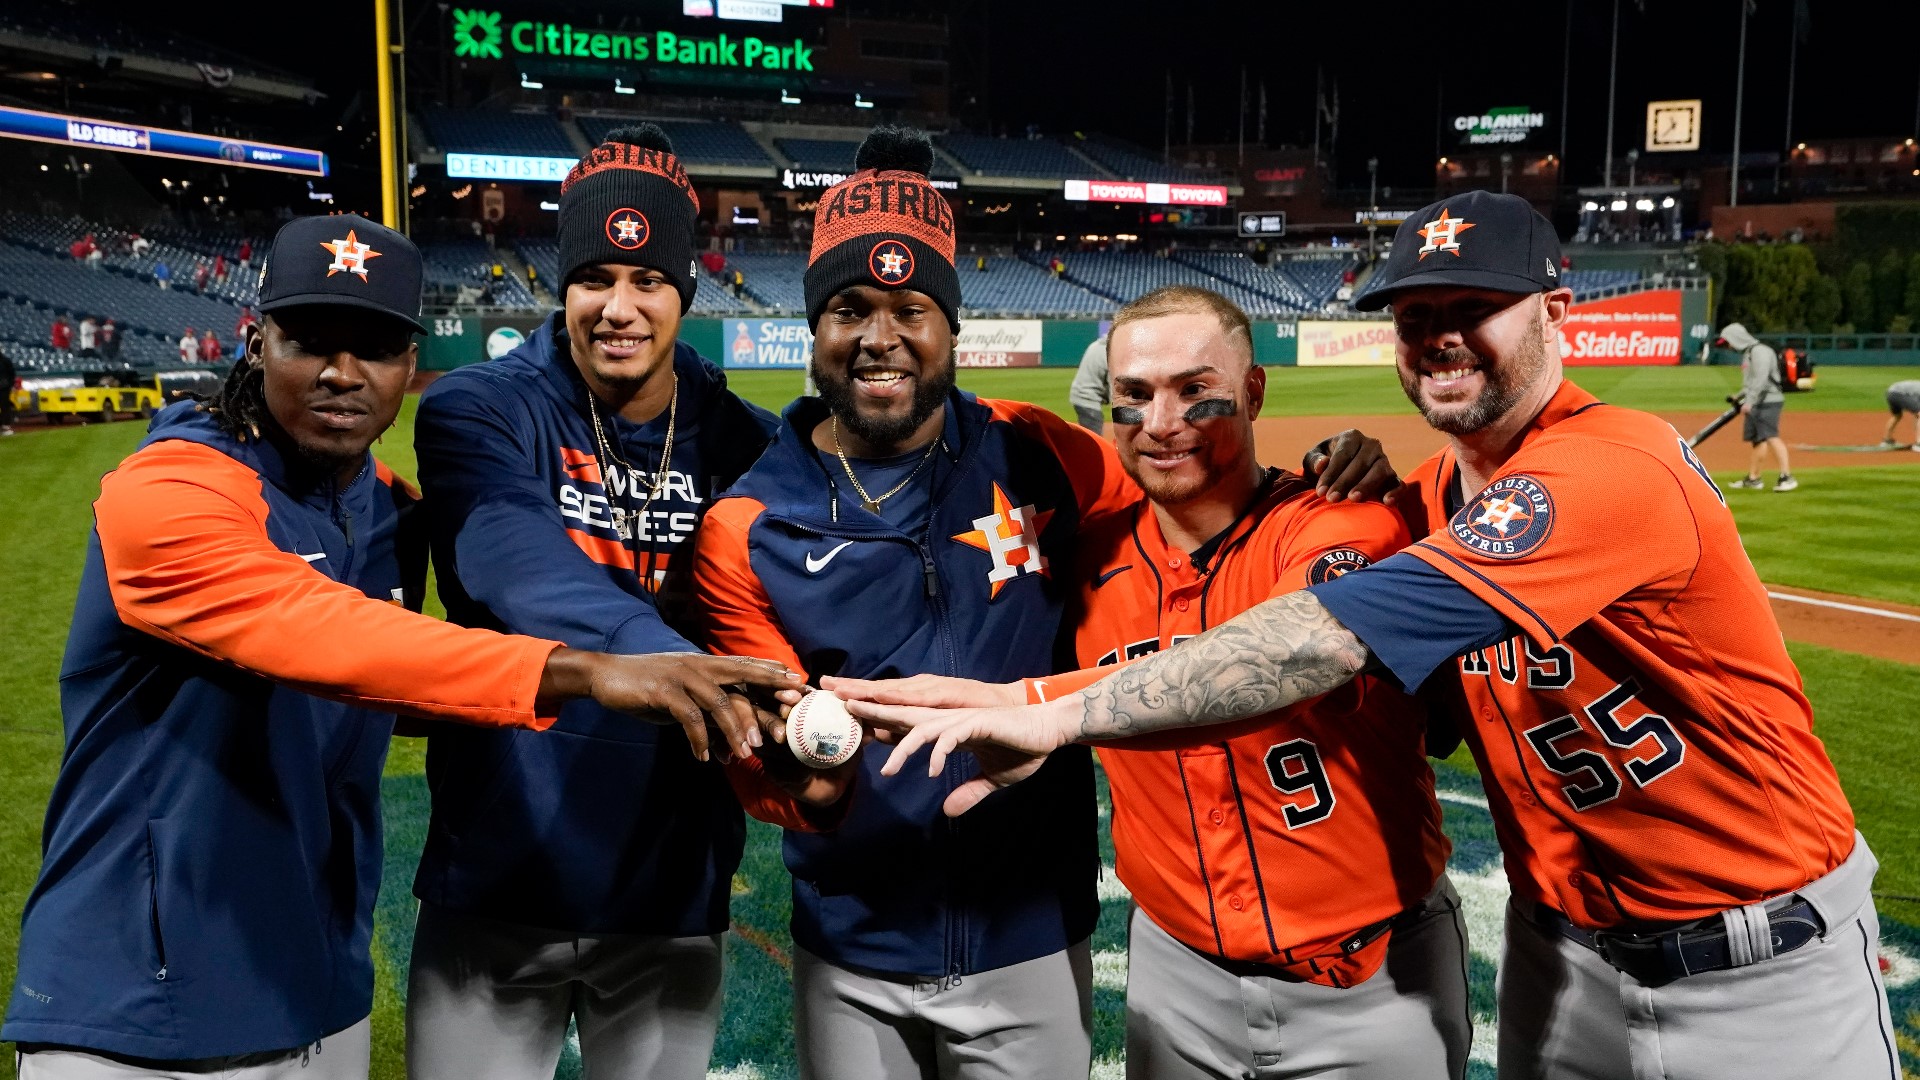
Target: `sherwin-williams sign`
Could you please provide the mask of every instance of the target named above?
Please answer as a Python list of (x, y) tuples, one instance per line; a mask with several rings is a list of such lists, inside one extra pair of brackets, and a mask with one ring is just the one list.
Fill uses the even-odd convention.
[(529, 20), (507, 22), (500, 11), (455, 8), (452, 13), (452, 33), (455, 56), (476, 59), (535, 56), (697, 67), (758, 69), (773, 71), (813, 72), (813, 48), (795, 38), (786, 44), (753, 36), (737, 37), (723, 33), (710, 37), (696, 37), (665, 30), (650, 32), (609, 32)]
[(756, 320), (726, 319), (723, 326), (725, 356), (724, 365), (730, 369), (752, 368), (767, 369), (803, 369), (809, 367), (812, 336), (808, 323), (802, 319), (762, 319)]
[(1563, 362), (1570, 366), (1634, 365), (1672, 365), (1680, 363), (1683, 332), (1681, 290), (1666, 289), (1640, 292), (1599, 300), (1574, 304), (1560, 332), (1559, 347)]

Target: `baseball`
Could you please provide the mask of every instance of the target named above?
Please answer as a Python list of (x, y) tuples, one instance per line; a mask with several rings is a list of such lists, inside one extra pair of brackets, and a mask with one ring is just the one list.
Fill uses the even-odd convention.
[(841, 699), (830, 693), (818, 690), (809, 692), (792, 709), (786, 721), (786, 741), (796, 758), (812, 769), (828, 769), (842, 764), (850, 759), (860, 746), (862, 735), (861, 725), (848, 711)]

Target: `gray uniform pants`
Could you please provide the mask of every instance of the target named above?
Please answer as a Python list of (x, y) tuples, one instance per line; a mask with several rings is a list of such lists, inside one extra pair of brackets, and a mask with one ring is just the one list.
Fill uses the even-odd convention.
[(1088, 942), (1083, 941), (1058, 953), (987, 972), (964, 976), (956, 985), (941, 979), (888, 978), (847, 971), (796, 946), (793, 967), (796, 1041), (800, 1080), (1084, 1080), (1090, 1071), (1092, 965)]
[(1330, 1080), (1457, 1080), (1464, 1075), (1472, 1036), (1467, 993), (1467, 942), (1459, 897), (1444, 874), (1415, 917), (1393, 931), (1384, 966), (1365, 982), (1342, 990), (1288, 977), (1230, 972), (1176, 939), (1136, 908), (1130, 923), (1127, 1002), (1127, 1077), (1131, 1080), (1273, 1080), (1306, 1076)]
[(705, 1080), (721, 1010), (723, 954), (720, 935), (675, 938), (641, 935), (580, 935), (465, 917), (423, 903), (418, 919), (408, 986), (406, 1050), (410, 1080), (549, 1080), (554, 1074), (571, 1017), (577, 1025), (585, 1076), (594, 1080)]
[(1856, 837), (1856, 849), (1842, 866), (1796, 893), (1819, 912), (1827, 933), (1790, 953), (1740, 967), (1688, 976), (1653, 989), (1616, 970), (1588, 948), (1543, 929), (1511, 905), (1507, 913), (1505, 949), (1499, 975), (1499, 1074), (1502, 1080), (1746, 1080), (1750, 1078), (1803, 1078), (1823, 1080), (1900, 1080), (1888, 1002), (1877, 961), (1879, 928), (1869, 889), (1877, 864), (1863, 839)]
[(185, 1076), (206, 1077), (215, 1080), (367, 1080), (370, 1064), (370, 1020), (364, 1020), (316, 1042), (313, 1046), (277, 1053), (255, 1054), (190, 1062), (133, 1061), (112, 1058), (80, 1050), (40, 1050), (19, 1055), (19, 1080), (145, 1080)]

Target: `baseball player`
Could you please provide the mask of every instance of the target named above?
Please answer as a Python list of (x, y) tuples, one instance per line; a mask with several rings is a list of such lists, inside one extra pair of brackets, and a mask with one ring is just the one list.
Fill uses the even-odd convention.
[(1503, 1077), (1898, 1077), (1889, 1012), (1875, 956), (1879, 930), (1869, 891), (1876, 864), (1812, 726), (1812, 711), (1719, 490), (1673, 430), (1652, 416), (1606, 405), (1564, 379), (1555, 342), (1572, 297), (1557, 281), (1559, 246), (1549, 223), (1519, 198), (1473, 191), (1432, 205), (1402, 224), (1386, 265), (1355, 304), (1394, 309), (1399, 376), (1409, 396), (1449, 444), (1411, 478), (1423, 540), (1375, 565), (1273, 600), (1178, 646), (1142, 659), (1084, 692), (1033, 708), (929, 712), (856, 703), (857, 715), (908, 726), (889, 768), (930, 742), (935, 769), (961, 744), (981, 748), (984, 774), (955, 790), (953, 812), (1029, 772), (1055, 746), (1231, 720), (1323, 693), (1372, 667), (1413, 689), (1432, 679), (1459, 680), (1461, 726), (1483, 773), (1513, 890), (1500, 983), (1500, 1069)]
[(1890, 412), (1881, 444), (1882, 449), (1895, 449), (1900, 446), (1894, 439), (1896, 427), (1906, 415), (1914, 416), (1914, 436), (1910, 448), (1920, 453), (1920, 380), (1903, 380), (1890, 385), (1885, 392), (1885, 399)]
[[(1030, 404), (980, 399), (953, 386), (959, 299), (951, 208), (926, 179), (933, 149), (923, 134), (881, 127), (861, 145), (856, 174), (821, 197), (805, 284), (820, 397), (795, 401), (765, 455), (711, 510), (696, 544), (696, 584), (710, 644), (791, 659), (814, 675), (890, 676), (931, 673), (1001, 682), (1051, 672), (1067, 592), (1061, 574), (1090, 518), (1129, 507), (1139, 495), (1105, 441)], [(792, 873), (796, 1045), (802, 1077), (1084, 1077), (1090, 1059), (1091, 965), (1087, 941), (1097, 917), (1094, 797), (1090, 755), (1079, 748), (1048, 764), (1031, 784), (963, 822), (946, 822), (939, 809), (963, 774), (876, 784), (863, 754), (837, 830), (786, 833), (785, 860)], [(784, 792), (750, 795), (757, 758), (736, 766), (749, 812), (787, 824)]]
[[(1133, 896), (1127, 986), (1127, 1071), (1138, 1080), (1309, 1076), (1442, 1078), (1463, 1076), (1472, 1032), (1467, 1009), (1465, 934), (1457, 895), (1442, 875), (1449, 850), (1424, 753), (1422, 715), (1397, 688), (1365, 675), (1324, 697), (1234, 725), (1104, 745), (1099, 754), (1111, 786), (1116, 869)], [(1224, 296), (1191, 286), (1170, 286), (1136, 299), (1115, 316), (1109, 348), (1119, 456), (1145, 499), (1085, 530), (1074, 566), (1076, 650), (1083, 671), (999, 687), (950, 681), (948, 701), (1047, 700), (1092, 684), (1111, 668), (1173, 645), (1269, 597), (1335, 578), (1400, 550), (1410, 539), (1401, 517), (1379, 504), (1326, 503), (1301, 476), (1259, 466), (1252, 429), (1265, 397), (1265, 373), (1253, 363), (1248, 317)], [(886, 684), (829, 679), (827, 685), (850, 696), (885, 692)], [(903, 685), (931, 687), (935, 677), (922, 676)]]
[(142, 446), (104, 479), (61, 677), (65, 748), (46, 819), (43, 864), (22, 918), (18, 974), (1, 1037), (19, 1044), (22, 1077), (91, 1080), (211, 1073), (238, 1079), (366, 1077), (374, 977), (369, 947), (381, 869), (380, 781), (395, 712), (515, 731), (547, 728), (567, 701), (590, 695), (612, 709), (681, 712), (704, 743), (706, 713), (729, 724), (731, 746), (755, 727), (732, 712), (721, 684), (785, 685), (778, 667), (700, 656), (607, 656), (440, 622), (415, 613), (425, 568), (406, 526), (414, 496), (367, 448), (393, 421), (415, 367), (421, 257), (405, 237), (355, 215), (296, 219), (281, 230), (268, 253), (260, 292), (265, 322), (248, 330), (247, 353), (216, 397), (163, 409)]
[[(735, 396), (718, 367), (675, 339), (693, 295), (697, 198), (663, 131), (644, 123), (615, 131), (572, 169), (560, 196), (559, 234), (564, 308), (506, 357), (446, 374), (423, 396), (415, 434), (440, 586), (452, 622), (540, 635), (613, 653), (697, 652), (673, 627), (685, 612), (691, 542), (712, 491), (741, 474), (765, 445), (775, 418)], [(717, 762), (701, 760), (677, 731), (633, 725), (587, 701), (565, 709), (547, 740), (518, 740), (513, 733), (444, 728), (431, 734), (427, 765), (434, 810), (414, 889), (421, 902), (409, 979), (407, 1057), (415, 1079), (552, 1075), (573, 1020), (586, 1067), (598, 1075), (704, 1078), (720, 1014), (723, 950), (732, 875), (741, 858), (745, 822)], [(782, 746), (773, 760), (806, 774)]]

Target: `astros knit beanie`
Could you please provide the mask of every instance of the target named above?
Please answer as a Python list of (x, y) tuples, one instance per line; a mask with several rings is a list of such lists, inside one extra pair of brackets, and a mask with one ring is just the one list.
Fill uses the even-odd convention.
[(947, 201), (927, 180), (933, 161), (932, 143), (923, 132), (892, 126), (873, 128), (856, 153), (856, 173), (824, 193), (817, 208), (809, 263), (803, 279), (808, 321), (816, 325), (830, 298), (852, 285), (868, 285), (886, 289), (910, 288), (927, 294), (942, 308), (956, 334), (959, 327), (960, 288), (955, 263), (954, 215)]
[(694, 254), (699, 201), (667, 135), (656, 124), (642, 123), (614, 130), (572, 168), (562, 185), (559, 212), (559, 250), (562, 285), (582, 266), (606, 263), (648, 267), (662, 272), (680, 292), (682, 313), (691, 307), (698, 280)]

